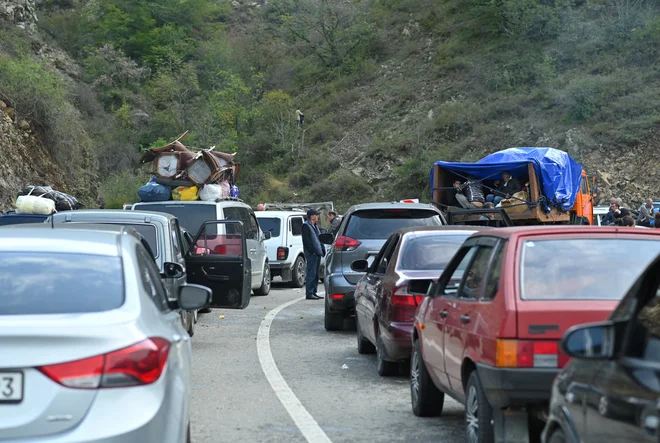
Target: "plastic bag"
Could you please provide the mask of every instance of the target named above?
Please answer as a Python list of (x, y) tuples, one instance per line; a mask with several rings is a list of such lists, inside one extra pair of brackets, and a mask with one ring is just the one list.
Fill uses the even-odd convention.
[(233, 185), (231, 185), (230, 190), (230, 196), (233, 198), (238, 198), (239, 196), (239, 190), (237, 186)]
[(52, 200), (47, 198), (29, 195), (31, 196), (18, 196), (16, 203), (16, 212), (20, 214), (32, 214), (49, 215), (55, 213), (55, 202)]
[(148, 183), (138, 189), (138, 195), (141, 201), (145, 202), (166, 201), (171, 199), (171, 190), (169, 187), (159, 184), (155, 182), (155, 178), (152, 178)]
[(218, 199), (222, 199), (230, 197), (230, 185), (226, 182), (222, 182), (219, 184), (208, 184), (203, 187), (199, 193), (199, 198), (204, 201), (214, 201)]
[(193, 201), (199, 199), (197, 194), (198, 190), (197, 186), (193, 186), (189, 187), (179, 186), (172, 191), (172, 196), (173, 200), (188, 201)]
[(34, 196), (42, 196), (55, 202), (55, 208), (60, 211), (81, 209), (83, 206), (76, 198), (68, 194), (54, 190), (49, 186), (27, 186), (18, 194), (25, 196), (29, 195)]

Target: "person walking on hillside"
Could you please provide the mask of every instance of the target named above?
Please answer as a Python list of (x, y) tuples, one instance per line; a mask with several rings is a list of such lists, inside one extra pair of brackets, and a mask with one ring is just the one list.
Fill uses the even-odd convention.
[(315, 209), (309, 209), (307, 212), (307, 219), (303, 224), (302, 232), (303, 236), (303, 246), (306, 263), (306, 300), (318, 300), (322, 298), (317, 295), (319, 276), (320, 260), (324, 257), (326, 253), (324, 245), (320, 242), (319, 237), (320, 232), (317, 225), (320, 213)]
[(304, 123), (304, 114), (298, 109), (297, 108), (296, 113), (297, 124), (300, 129)]

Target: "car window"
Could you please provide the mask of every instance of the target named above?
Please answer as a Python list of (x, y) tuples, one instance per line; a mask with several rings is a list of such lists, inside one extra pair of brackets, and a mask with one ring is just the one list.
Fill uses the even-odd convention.
[(421, 235), (411, 234), (402, 247), (403, 249), (400, 254), (399, 265), (400, 269), (405, 270), (440, 270), (444, 269), (460, 247), (473, 232), (467, 231), (463, 234), (454, 234), (450, 235), (436, 234), (427, 234)]
[(167, 293), (162, 283), (161, 277), (153, 261), (143, 249), (144, 248), (137, 247), (136, 252), (138, 260), (138, 270), (140, 278), (140, 281), (144, 290), (150, 297), (156, 306), (161, 312), (165, 312), (169, 311), (169, 308), (167, 300)]
[(386, 239), (394, 232), (402, 228), (422, 226), (440, 226), (442, 223), (440, 217), (437, 212), (431, 210), (415, 209), (383, 209), (379, 210), (366, 210), (354, 212), (350, 217), (344, 235), (351, 238), (363, 240), (364, 239)]
[(257, 220), (255, 215), (248, 210), (248, 221), (247, 230), (246, 234), (248, 239), (258, 240), (259, 236), (260, 226)]
[(456, 296), (465, 271), (472, 260), (477, 249), (477, 246), (469, 246), (471, 247), (462, 248), (457, 254), (458, 256), (462, 256), (458, 265), (449, 278), (444, 289), (444, 295), (451, 296)]
[(464, 275), (462, 284), (458, 292), (459, 298), (468, 299), (477, 299), (488, 268), (488, 266), (493, 250), (493, 246), (478, 246), (474, 255), (474, 257), (469, 267)]
[(589, 194), (588, 186), (587, 185), (587, 181), (585, 177), (582, 177), (581, 180), (581, 193), (584, 194)]
[(136, 230), (144, 239), (148, 243), (149, 247), (153, 253), (154, 259), (160, 257), (160, 250), (157, 239), (157, 231), (155, 226), (151, 224), (140, 223), (120, 222), (86, 221), (84, 222), (68, 222), (71, 223), (91, 223), (103, 225), (118, 225), (130, 227)]
[(291, 231), (293, 236), (301, 236), (302, 234), (303, 217), (294, 217), (292, 218), (291, 219)]
[(213, 204), (203, 204), (169, 203), (167, 204), (137, 204), (134, 210), (145, 211), (151, 211), (172, 214), (177, 218), (181, 226), (193, 235), (198, 233), (203, 223), (210, 220), (217, 220), (216, 206)]
[(0, 258), (0, 315), (34, 315), (101, 312), (119, 308), (124, 302), (124, 278), (121, 258), (115, 257), (69, 253), (1, 252)]
[(493, 256), (488, 274), (484, 291), (481, 300), (484, 301), (489, 301), (493, 300), (498, 292), (501, 272), (502, 260), (504, 253), (504, 247), (502, 246), (498, 247)]
[[(242, 222), (246, 234), (246, 238), (251, 239), (255, 239), (255, 233), (254, 229), (257, 223), (251, 221), (251, 216), (247, 210), (247, 209), (240, 207), (227, 207), (223, 209), (225, 220), (237, 220)], [(228, 235), (236, 235), (240, 234), (238, 225), (234, 224), (224, 225)]]
[(376, 272), (380, 274), (385, 274), (390, 264), (395, 250), (398, 244), (400, 238), (400, 234), (395, 234), (392, 238), (384, 252), (379, 264), (376, 268)]
[(522, 299), (531, 300), (620, 300), (643, 271), (660, 252), (660, 241), (652, 239), (600, 238), (564, 238), (560, 239), (527, 240), (521, 245), (520, 283)]
[(282, 222), (280, 218), (276, 217), (259, 217), (259, 223), (261, 228), (263, 232), (271, 232), (271, 238), (278, 238), (281, 234), (281, 226)]
[[(638, 311), (637, 315), (631, 321), (626, 352), (627, 356), (638, 358), (654, 362), (660, 362), (660, 289), (658, 289), (656, 284), (656, 288), (653, 292), (654, 296), (644, 303)], [(639, 296), (641, 285), (637, 285), (637, 291), (633, 291), (635, 295)], [(640, 301), (638, 297), (633, 297), (636, 301)]]
[(381, 248), (379, 252), (374, 259), (373, 263), (371, 264), (369, 272), (377, 272), (381, 267), (381, 263), (387, 251), (388, 252), (393, 241), (395, 242), (396, 234), (392, 234)]
[(180, 236), (180, 231), (177, 220), (172, 220), (170, 227), (172, 239), (172, 246), (175, 257), (182, 258), (182, 244)]
[(183, 253), (184, 255), (190, 250), (190, 246), (192, 242), (190, 241), (189, 237), (185, 231), (180, 231), (180, 238), (181, 240)]

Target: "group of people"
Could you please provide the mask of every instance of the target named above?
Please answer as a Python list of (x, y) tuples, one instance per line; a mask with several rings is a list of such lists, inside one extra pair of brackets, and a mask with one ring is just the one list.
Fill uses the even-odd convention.
[(519, 180), (513, 177), (509, 171), (503, 171), (500, 179), (493, 181), (492, 186), (487, 188), (488, 192), (484, 193), (484, 186), (480, 180), (470, 177), (464, 182), (456, 179), (453, 184), (453, 189), (448, 192), (448, 206), (455, 206), (467, 209), (482, 208), (492, 208), (497, 206), (503, 199), (509, 199), (515, 194), (524, 189)]
[(612, 197), (610, 200), (610, 211), (605, 215), (601, 221), (601, 225), (628, 226), (639, 226), (660, 228), (660, 212), (654, 208), (652, 199), (647, 199), (640, 207), (636, 218), (634, 218), (632, 213), (629, 208), (624, 207), (622, 199)]

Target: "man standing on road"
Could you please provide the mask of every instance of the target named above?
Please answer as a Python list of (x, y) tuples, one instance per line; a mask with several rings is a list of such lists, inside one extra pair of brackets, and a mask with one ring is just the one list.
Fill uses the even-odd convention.
[(317, 295), (317, 291), (319, 279), (320, 259), (325, 256), (326, 251), (324, 246), (319, 239), (319, 229), (317, 225), (320, 213), (315, 209), (309, 209), (307, 212), (307, 220), (303, 225), (302, 231), (303, 237), (303, 245), (306, 262), (306, 299), (311, 300), (318, 300), (322, 298)]
[(336, 212), (334, 211), (329, 211), (327, 218), (328, 221), (330, 225), (330, 232), (334, 235), (335, 235), (338, 229), (341, 222), (341, 221), (338, 217)]

